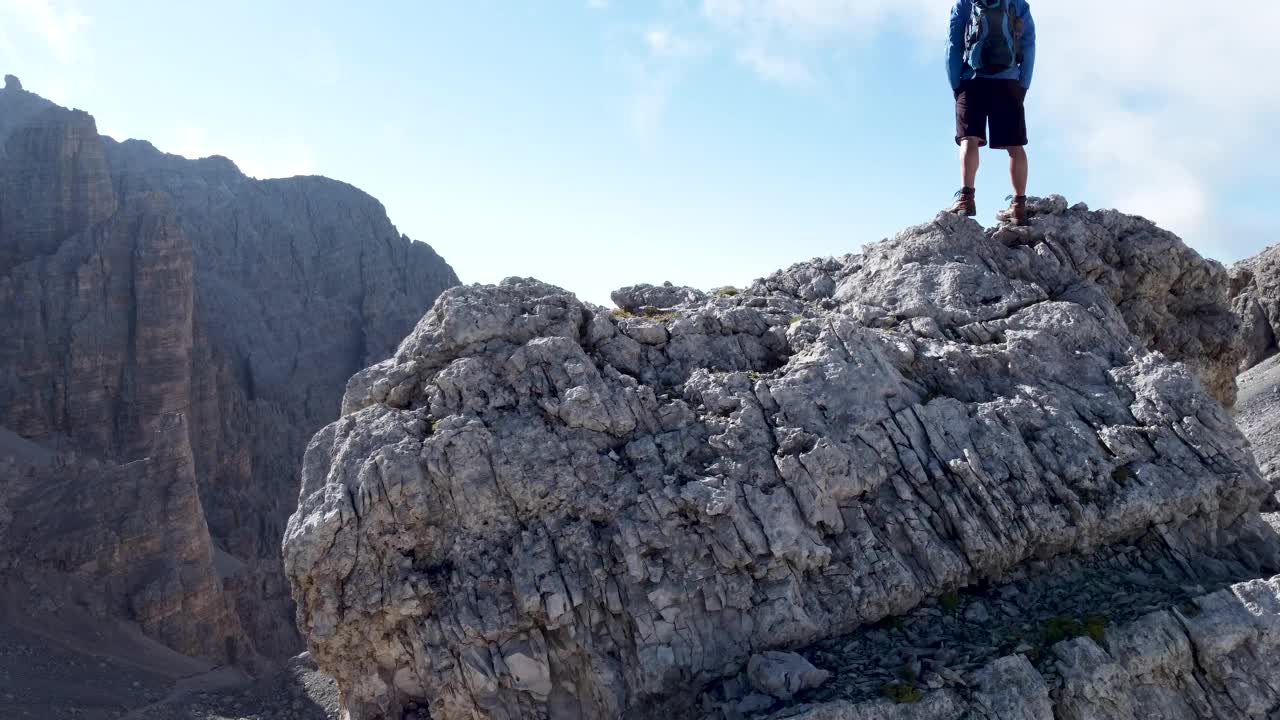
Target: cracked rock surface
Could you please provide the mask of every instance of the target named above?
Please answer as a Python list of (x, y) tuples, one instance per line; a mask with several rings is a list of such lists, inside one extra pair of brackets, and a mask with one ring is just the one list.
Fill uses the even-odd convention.
[[(1055, 198), (1036, 203), (1032, 228), (987, 231), (970, 221), (945, 216), (853, 255), (798, 264), (740, 292), (653, 300), (646, 289), (626, 291), (629, 306), (611, 313), (530, 278), (446, 291), (392, 358), (352, 377), (339, 420), (316, 434), (305, 455), (299, 507), (285, 530), (284, 556), (303, 631), (319, 666), (336, 677), (345, 710), (355, 719), (389, 717), (423, 706), (436, 718), (702, 718), (705, 686), (747, 670), (752, 655), (804, 647), (907, 612), (960, 587), (1004, 581), (1037, 560), (1097, 552), (1155, 534), (1166, 548), (1208, 550), (1249, 540), (1249, 568), (1269, 566), (1274, 533), (1257, 512), (1269, 488), (1222, 403), (1234, 400), (1235, 340), (1223, 270), (1146, 221), (1111, 211), (1090, 212)], [(978, 704), (988, 718), (1047, 717), (1049, 686), (1027, 660), (1008, 655), (978, 669), (977, 691), (963, 697), (944, 687), (910, 706), (943, 714), (812, 715), (818, 717), (944, 717), (961, 702)], [(1093, 668), (1102, 660), (1082, 655), (1071, 662)], [(750, 711), (773, 696), (755, 691)]]

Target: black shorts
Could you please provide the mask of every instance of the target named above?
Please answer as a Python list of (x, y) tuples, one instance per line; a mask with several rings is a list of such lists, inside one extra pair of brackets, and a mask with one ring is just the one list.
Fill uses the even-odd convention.
[(956, 99), (956, 141), (958, 145), (966, 137), (978, 137), (987, 146), (987, 125), (990, 124), (990, 146), (997, 149), (1024, 146), (1028, 143), (1024, 104), (1026, 92), (1017, 80), (979, 79), (964, 80)]

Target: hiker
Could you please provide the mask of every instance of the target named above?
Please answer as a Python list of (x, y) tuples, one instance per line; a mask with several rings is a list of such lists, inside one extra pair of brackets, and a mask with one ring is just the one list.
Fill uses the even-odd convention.
[(956, 105), (956, 141), (960, 148), (963, 181), (954, 203), (946, 212), (969, 217), (976, 215), (975, 182), (979, 164), (979, 148), (989, 144), (992, 149), (1006, 149), (1010, 157), (1010, 173), (1014, 192), (1009, 208), (997, 213), (997, 220), (1018, 225), (1027, 225), (1026, 193), (1028, 162), (1024, 147), (1028, 143), (1024, 101), (1032, 79), (1035, 57), (1035, 28), (1028, 0), (957, 0), (951, 12), (948, 47), (946, 56), (948, 73)]

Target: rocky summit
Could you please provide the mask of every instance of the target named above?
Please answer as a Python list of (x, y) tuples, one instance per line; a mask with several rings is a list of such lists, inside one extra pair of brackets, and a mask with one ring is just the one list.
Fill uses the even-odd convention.
[(1032, 202), (1032, 227), (985, 230), (972, 221), (943, 216), (851, 255), (799, 264), (743, 288), (713, 291), (646, 285), (620, 290), (612, 312), (531, 278), (447, 290), (390, 358), (355, 375), (347, 386), (342, 417), (316, 434), (305, 452), (299, 506), (285, 529), (284, 562), (315, 662), (334, 677), (349, 718), (804, 718), (808, 720), (1266, 717), (1280, 707), (1280, 668), (1264, 660), (1280, 642), (1280, 551), (1274, 517), (1261, 512), (1272, 490), (1229, 413), (1241, 353), (1228, 273), (1146, 220), (1049, 199)]
[[(311, 434), (339, 415), (342, 387), (353, 372), (388, 356), (443, 289), (458, 284), (452, 269), (429, 247), (397, 233), (378, 201), (346, 184), (318, 177), (260, 181), (245, 176), (225, 157), (191, 160), (162, 153), (146, 142), (102, 137), (89, 113), (55, 106), (8, 75), (0, 95), (0, 356), (0, 636), (19, 624), (48, 635), (57, 623), (93, 657), (124, 653), (121, 642), (107, 647), (112, 626), (140, 629), (139, 646), (168, 661), (156, 663), (184, 676), (221, 663), (251, 670), (274, 666), (302, 649), (278, 549), (285, 522), (296, 503), (300, 457)], [(18, 717), (17, 707), (39, 708), (28, 688), (6, 680), (2, 716)]]

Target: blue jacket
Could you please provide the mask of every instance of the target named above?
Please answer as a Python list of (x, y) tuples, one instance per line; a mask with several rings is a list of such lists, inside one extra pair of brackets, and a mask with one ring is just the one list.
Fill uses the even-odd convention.
[[(971, 16), (973, 0), (957, 0), (951, 12), (949, 36), (946, 57), (949, 82), (953, 90), (958, 89), (962, 81), (975, 77), (975, 72), (965, 64), (965, 33)], [(1030, 89), (1035, 61), (1035, 26), (1028, 0), (1009, 0), (1023, 21), (1024, 27), (1021, 43), (1023, 60), (1020, 66), (1014, 67), (1000, 73), (980, 76), (986, 78), (1019, 80), (1023, 88)]]

